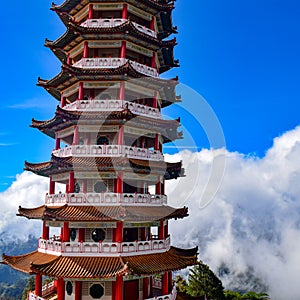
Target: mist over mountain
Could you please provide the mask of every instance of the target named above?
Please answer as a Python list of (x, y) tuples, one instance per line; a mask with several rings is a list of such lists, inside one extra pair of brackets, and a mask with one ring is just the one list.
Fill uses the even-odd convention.
[[(236, 152), (230, 152), (225, 149), (205, 150), (195, 153), (184, 151), (174, 155), (166, 155), (166, 161), (175, 161), (182, 160), (187, 176), (167, 183), (166, 188), (170, 206), (188, 206), (190, 216), (182, 220), (170, 221), (170, 228), (173, 245), (185, 248), (199, 246), (199, 258), (208, 265), (221, 279), (226, 289), (267, 291), (273, 299), (299, 299), (300, 289), (298, 278), (300, 270), (300, 126), (274, 139), (272, 146), (261, 159), (253, 155), (246, 155)], [(24, 171), (9, 188), (0, 195), (1, 206), (0, 215), (0, 251), (12, 254), (11, 248), (17, 248), (23, 253), (29, 252), (26, 243), (29, 233), (36, 237), (41, 235), (41, 223), (15, 216), (19, 205), (26, 207), (34, 207), (43, 204), (44, 196), (48, 189), (48, 180)], [(225, 159), (226, 165), (222, 182), (217, 181), (212, 164), (214, 160)], [(201, 208), (202, 195), (207, 188), (209, 178), (211, 184), (208, 188), (215, 192), (215, 196), (207, 206)], [(25, 241), (24, 245), (19, 244), (18, 240)]]

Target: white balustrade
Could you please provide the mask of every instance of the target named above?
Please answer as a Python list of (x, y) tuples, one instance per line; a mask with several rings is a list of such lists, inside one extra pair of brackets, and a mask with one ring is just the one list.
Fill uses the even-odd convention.
[[(81, 25), (82, 27), (93, 28), (107, 28), (120, 26), (129, 20), (127, 19), (123, 19), (118, 18), (114, 19), (89, 19), (82, 23)], [(157, 33), (153, 30), (134, 22), (132, 22), (135, 28), (144, 33), (155, 38), (157, 38)]]
[(148, 298), (144, 300), (175, 300), (177, 296), (177, 290), (175, 284), (174, 286), (171, 293), (167, 295), (157, 296), (153, 298)]
[(156, 69), (140, 63), (129, 60), (125, 58), (83, 58), (72, 65), (75, 67), (80, 68), (117, 68), (124, 65), (128, 62), (129, 62), (132, 67), (137, 71), (142, 74), (153, 77), (158, 77), (159, 75)]
[(69, 156), (78, 157), (82, 156), (87, 157), (125, 157), (129, 158), (142, 159), (154, 161), (164, 161), (164, 157), (159, 150), (150, 150), (146, 148), (141, 148), (132, 146), (120, 145), (71, 145), (73, 146), (68, 146), (57, 150), (53, 150), (52, 154), (58, 157), (67, 157)]
[(64, 109), (72, 111), (78, 110), (89, 111), (103, 111), (103, 112), (107, 111), (111, 112), (112, 111), (121, 111), (127, 108), (134, 113), (138, 115), (143, 115), (149, 117), (157, 118), (161, 119), (162, 117), (161, 113), (159, 109), (144, 105), (132, 102), (120, 100), (103, 100), (95, 99), (93, 100), (77, 100), (65, 106)]
[(128, 205), (132, 206), (137, 205), (141, 206), (142, 205), (147, 206), (151, 205), (154, 206), (167, 205), (167, 195), (162, 195), (140, 194), (136, 193), (132, 194), (126, 193), (121, 194), (117, 193), (59, 193), (57, 194), (46, 194), (45, 201), (45, 205), (50, 206), (56, 206), (68, 204), (74, 206), (79, 205), (90, 206), (105, 205), (109, 206), (116, 205)]
[(26, 299), (31, 300), (45, 300), (45, 298), (40, 297), (34, 294), (36, 293), (33, 292), (29, 292), (28, 294), (28, 298)]
[(135, 241), (136, 242), (124, 242), (120, 243), (114, 242), (107, 242), (105, 241), (97, 243), (95, 242), (64, 242), (56, 241), (52, 239), (49, 240), (39, 239), (39, 251), (42, 252), (56, 254), (54, 253), (61, 254), (67, 256), (78, 255), (80, 254), (84, 256), (108, 256), (118, 255), (125, 256), (129, 254), (155, 253), (159, 253), (170, 250), (170, 237), (165, 238), (167, 239), (161, 240)]

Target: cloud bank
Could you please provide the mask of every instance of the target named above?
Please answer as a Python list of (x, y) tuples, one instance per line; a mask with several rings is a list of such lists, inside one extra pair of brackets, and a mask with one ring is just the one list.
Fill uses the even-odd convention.
[[(273, 146), (268, 150), (263, 158), (259, 158), (225, 150), (203, 150), (197, 153), (193, 153), (187, 150), (171, 156), (167, 155), (167, 160), (177, 161), (182, 158), (186, 173), (186, 177), (168, 182), (166, 191), (169, 196), (169, 204), (175, 206), (188, 205), (190, 216), (182, 220), (172, 221), (170, 228), (173, 244), (182, 247), (188, 247), (199, 246), (199, 258), (209, 265), (221, 278), (226, 288), (263, 289), (264, 284), (268, 288), (268, 292), (273, 299), (299, 299), (300, 289), (298, 277), (300, 272), (300, 135), (300, 126), (274, 139)], [(41, 224), (15, 216), (18, 206), (31, 207), (43, 204), (43, 198), (48, 189), (48, 180), (29, 173), (25, 172), (18, 176), (15, 182), (4, 192), (0, 193), (1, 208), (0, 213), (0, 231), (12, 236), (25, 237), (30, 233), (40, 236), (41, 231)], [(226, 167), (222, 183), (215, 182), (216, 195), (209, 205), (201, 209), (200, 204), (201, 197), (204, 193), (209, 176), (214, 176), (211, 173), (212, 159), (226, 156)]]

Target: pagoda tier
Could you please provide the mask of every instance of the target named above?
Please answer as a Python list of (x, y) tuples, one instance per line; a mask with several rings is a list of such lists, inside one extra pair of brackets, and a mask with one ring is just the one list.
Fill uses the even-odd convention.
[(19, 207), (18, 216), (22, 216), (31, 219), (38, 219), (51, 221), (88, 222), (111, 222), (120, 220), (128, 222), (146, 222), (161, 221), (171, 219), (183, 218), (188, 216), (187, 209), (186, 207), (177, 209), (169, 206), (144, 206), (138, 205), (132, 206), (123, 204), (110, 206), (97, 203), (98, 205), (93, 202), (88, 206), (89, 203), (84, 203), (84, 206), (65, 205), (58, 207), (41, 206), (36, 208), (31, 208), (31, 209)]
[[(98, 131), (105, 128), (107, 131), (111, 130), (112, 132), (116, 131), (116, 126), (124, 126), (129, 133), (130, 128), (139, 128), (139, 134), (148, 135), (160, 133), (163, 143), (172, 141), (182, 138), (182, 132), (178, 132), (177, 130), (180, 125), (179, 120), (166, 120), (155, 118), (151, 118), (134, 114), (128, 109), (124, 109), (120, 108), (120, 111), (117, 111), (115, 106), (110, 110), (109, 107), (106, 112), (104, 107), (100, 112), (98, 108), (93, 111), (87, 111), (69, 110), (58, 107), (55, 113), (55, 117), (47, 121), (38, 121), (33, 119), (32, 122), (31, 127), (36, 128), (50, 137), (55, 138), (55, 132), (66, 130), (71, 127), (78, 126), (80, 131), (86, 129)], [(118, 105), (118, 101), (110, 101), (115, 105)], [(95, 127), (95, 122), (100, 125)], [(94, 125), (94, 129), (90, 126)], [(134, 130), (130, 131), (134, 134)], [(130, 103), (127, 104), (130, 108)]]
[(196, 258), (198, 247), (188, 250), (171, 247), (169, 251), (163, 253), (129, 256), (103, 257), (68, 257), (51, 255), (36, 251), (31, 253), (19, 256), (12, 256), (2, 255), (3, 263), (8, 265), (15, 269), (28, 274), (40, 274), (57, 278), (89, 278), (91, 279), (96, 278), (100, 279), (107, 278), (113, 278), (117, 276), (144, 276), (156, 274), (162, 272), (174, 271), (182, 269), (197, 263)]
[[(90, 157), (86, 156), (78, 157), (74, 156), (64, 157), (57, 157), (53, 155), (50, 162), (34, 163), (25, 162), (25, 170), (30, 171), (40, 176), (48, 177), (59, 174), (74, 172), (81, 172), (85, 177), (87, 172), (99, 172), (99, 174), (106, 172), (110, 172), (110, 178), (117, 178), (117, 172), (122, 171), (126, 177), (126, 173), (134, 177), (136, 175), (142, 175), (141, 178), (148, 181), (149, 183), (157, 181), (158, 176), (164, 176), (165, 179), (175, 179), (184, 175), (184, 170), (182, 167), (182, 162), (173, 163), (169, 163), (131, 159), (124, 157), (111, 157), (111, 154), (106, 154), (105, 157)], [(137, 176), (136, 181), (139, 177)]]
[[(72, 49), (80, 47), (86, 41), (91, 40), (88, 44), (92, 47), (95, 47), (95, 43), (92, 40), (95, 40), (100, 34), (103, 38), (103, 42), (98, 42), (98, 45), (105, 44), (109, 47), (117, 48), (120, 40), (124, 40), (131, 44), (132, 48), (144, 47), (146, 44), (148, 49), (142, 48), (143, 52), (151, 54), (151, 50), (157, 53), (159, 64), (158, 70), (160, 74), (168, 70), (173, 67), (178, 67), (178, 60), (174, 60), (174, 47), (176, 44), (176, 38), (168, 41), (159, 41), (152, 35), (145, 33), (138, 29), (137, 24), (125, 19), (118, 19), (113, 21), (106, 19), (113, 23), (111, 27), (101, 26), (101, 24), (97, 27), (91, 27), (81, 26), (74, 24), (70, 21), (68, 28), (65, 34), (54, 42), (46, 39), (45, 45), (51, 49), (54, 53), (62, 62), (66, 62), (68, 59), (68, 54)], [(106, 22), (103, 19), (101, 22)], [(93, 20), (89, 20), (91, 23)], [(99, 23), (100, 21), (95, 20)], [(119, 46), (121, 49), (121, 44)]]

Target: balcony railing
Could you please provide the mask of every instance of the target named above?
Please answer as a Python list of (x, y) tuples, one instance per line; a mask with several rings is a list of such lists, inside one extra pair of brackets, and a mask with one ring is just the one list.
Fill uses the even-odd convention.
[(32, 291), (28, 293), (28, 300), (43, 300), (46, 298), (42, 298), (48, 296), (57, 290), (54, 284), (54, 281), (53, 281), (47, 284), (43, 285), (42, 290), (42, 295), (43, 297), (36, 296), (34, 292)]
[[(95, 28), (103, 28), (116, 27), (121, 25), (128, 21), (127, 19), (122, 19), (116, 18), (118, 19), (89, 19), (82, 23), (81, 25), (82, 27)], [(144, 33), (155, 38), (157, 38), (157, 33), (154, 31), (144, 26), (138, 24), (134, 22), (132, 22), (136, 29), (140, 30), (139, 31)]]
[(157, 296), (153, 298), (148, 298), (144, 300), (175, 300), (177, 296), (177, 290), (175, 284), (174, 286), (171, 293), (167, 295)]
[(136, 242), (124, 242), (120, 243), (114, 242), (105, 242), (105, 241), (97, 243), (95, 242), (59, 242), (61, 241), (39, 239), (39, 251), (50, 254), (60, 254), (64, 256), (120, 256), (135, 255), (158, 253), (164, 252), (170, 250), (170, 237), (165, 238), (167, 239), (161, 240), (135, 241)]
[(73, 64), (74, 67), (81, 68), (117, 68), (124, 65), (128, 62), (129, 62), (132, 67), (137, 71), (142, 74), (153, 77), (158, 77), (159, 75), (156, 69), (140, 63), (129, 60), (125, 58), (83, 58), (77, 62)]
[(150, 150), (145, 148), (141, 148), (123, 145), (71, 145), (73, 146), (68, 146), (57, 150), (53, 150), (52, 154), (58, 157), (78, 156), (93, 157), (125, 157), (129, 158), (142, 159), (154, 161), (163, 161), (164, 158), (160, 151), (156, 150)]
[(113, 99), (105, 100), (96, 99), (92, 100), (77, 100), (65, 106), (64, 109), (69, 110), (97, 111), (121, 111), (127, 108), (131, 111), (136, 114), (154, 118), (158, 118), (161, 119), (162, 117), (161, 113), (159, 109), (144, 105), (136, 103), (123, 100), (119, 100)]
[(56, 194), (46, 194), (45, 201), (46, 206), (56, 206), (68, 204), (74, 206), (78, 205), (79, 206), (95, 206), (104, 205), (109, 206), (128, 205), (132, 206), (136, 205), (140, 206), (144, 205), (145, 206), (158, 206), (167, 204), (167, 196), (165, 195), (136, 194), (122, 193), (124, 194), (112, 193), (60, 193)]

